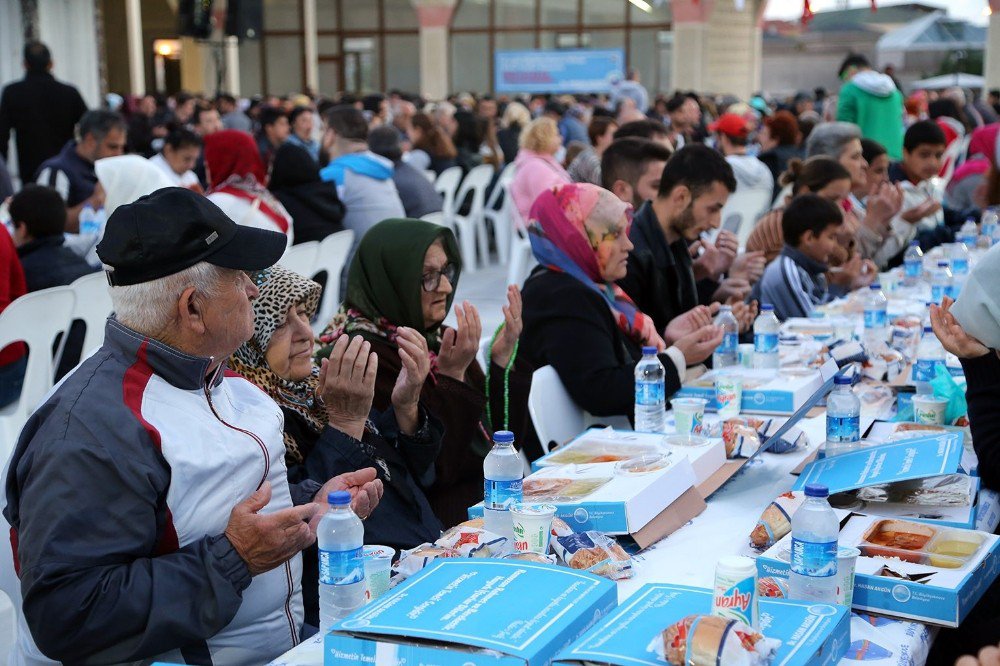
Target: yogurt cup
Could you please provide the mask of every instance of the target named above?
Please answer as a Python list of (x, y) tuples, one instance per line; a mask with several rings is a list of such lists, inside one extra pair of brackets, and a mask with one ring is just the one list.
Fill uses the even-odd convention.
[(740, 412), (741, 406), (743, 387), (743, 382), (742, 377), (731, 374), (720, 374), (715, 380), (715, 387), (716, 401), (718, 404), (718, 413), (720, 417), (724, 419), (738, 416)]
[(546, 554), (548, 550), (551, 533), (551, 526), (556, 510), (555, 505), (517, 502), (511, 505), (510, 512), (513, 524), (514, 542), (514, 549), (518, 552), (531, 552)]
[(932, 395), (918, 394), (913, 396), (912, 400), (914, 415), (914, 419), (917, 423), (929, 425), (944, 425), (947, 402), (944, 398), (939, 398)]
[(395, 550), (391, 547), (379, 545), (365, 545), (363, 549), (363, 558), (365, 570), (366, 592), (366, 601), (374, 600), (386, 592), (389, 588), (390, 571), (392, 560), (395, 555)]
[(707, 401), (701, 398), (675, 398), (671, 400), (671, 404), (674, 415), (676, 434), (691, 434), (695, 432), (695, 428), (699, 426), (704, 420), (704, 414)]
[(839, 546), (837, 552), (837, 582), (836, 603), (850, 608), (853, 600), (853, 591), (857, 558), (860, 556), (860, 549), (853, 547)]

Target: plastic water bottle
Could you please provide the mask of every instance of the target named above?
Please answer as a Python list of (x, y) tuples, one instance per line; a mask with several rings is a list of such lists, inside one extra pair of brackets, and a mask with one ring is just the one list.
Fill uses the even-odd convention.
[(514, 447), (514, 434), (509, 431), (496, 431), (493, 438), (494, 446), (486, 457), (483, 464), (484, 478), (484, 529), (507, 538), (508, 549), (512, 550), (514, 541), (512, 518), (510, 512), (510, 505), (522, 501), (523, 464)]
[(968, 248), (965, 243), (961, 242), (952, 243), (949, 249), (950, 267), (953, 274), (956, 277), (968, 275), (970, 266), (969, 261), (969, 253)]
[(774, 313), (774, 308), (772, 304), (761, 304), (760, 313), (754, 323), (753, 329), (754, 333), (754, 349), (753, 364), (754, 368), (769, 369), (777, 369), (780, 364), (778, 343), (780, 323)]
[(637, 432), (665, 432), (666, 427), (665, 386), (665, 369), (658, 357), (656, 347), (647, 346), (642, 348), (643, 356), (635, 368), (635, 388), (634, 427)]
[(864, 306), (864, 332), (866, 345), (871, 346), (886, 342), (888, 331), (887, 300), (878, 282), (870, 285)]
[(911, 286), (916, 284), (921, 280), (923, 272), (923, 254), (918, 241), (911, 241), (910, 245), (904, 255), (904, 280), (906, 284)]
[(805, 488), (806, 500), (792, 517), (791, 570), (789, 580), (789, 599), (831, 604), (836, 603), (837, 577), (837, 554), (839, 530), (839, 523), (827, 499), (829, 492), (826, 486), (818, 484), (808, 484)]
[(713, 354), (713, 366), (715, 370), (738, 365), (739, 325), (732, 311), (732, 307), (728, 305), (723, 305), (713, 324), (723, 328), (723, 339)]
[(103, 224), (103, 209), (97, 211), (88, 204), (83, 206), (79, 214), (79, 233), (82, 235), (100, 235)]
[(956, 241), (970, 249), (975, 247), (979, 233), (979, 229), (974, 217), (969, 216), (961, 227), (956, 237)]
[(912, 378), (918, 394), (933, 394), (931, 382), (936, 376), (938, 364), (945, 364), (945, 351), (930, 326), (925, 326), (921, 340), (917, 348), (916, 362), (913, 367)]
[(319, 602), (320, 630), (325, 633), (335, 621), (347, 616), (364, 604), (366, 587), (363, 554), (364, 528), (362, 522), (350, 507), (351, 497), (348, 491), (335, 491), (328, 494), (329, 509), (321, 520), (317, 529), (317, 539), (319, 554)]
[(938, 261), (937, 266), (932, 275), (931, 292), (931, 301), (936, 304), (941, 305), (944, 296), (951, 296), (953, 291), (952, 280), (952, 275), (948, 261)]
[(1000, 223), (1000, 211), (995, 207), (988, 207), (982, 211), (980, 233), (985, 240), (986, 247), (990, 247), (996, 242), (997, 238), (998, 223)]
[(834, 390), (827, 399), (826, 434), (826, 439), (823, 451), (823, 457), (830, 457), (851, 451), (860, 447), (860, 401), (853, 391), (851, 378), (839, 375), (835, 377), (835, 386)]

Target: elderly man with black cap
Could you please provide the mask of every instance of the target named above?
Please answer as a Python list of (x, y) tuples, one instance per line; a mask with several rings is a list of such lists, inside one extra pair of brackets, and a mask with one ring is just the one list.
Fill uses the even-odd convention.
[(25, 424), (12, 458), (6, 484), (7, 516), (22, 591), (23, 613), (18, 649), (24, 659), (34, 655), (31, 638), (49, 658), (76, 663), (155, 661), (208, 664), (260, 664), (281, 654), (299, 642), (302, 620), (300, 551), (315, 541), (314, 525), (327, 491), (350, 490), (356, 512), (364, 519), (377, 504), (382, 490), (373, 468), (342, 475), (321, 485), (313, 480), (290, 486), (286, 476), (281, 411), (266, 394), (246, 380), (226, 370), (224, 362), (255, 330), (251, 302), (258, 290), (246, 274), (273, 265), (287, 244), (283, 234), (236, 225), (209, 200), (182, 188), (164, 188), (115, 210), (97, 252), (106, 266), (116, 315), (108, 319), (104, 345), (67, 377)]

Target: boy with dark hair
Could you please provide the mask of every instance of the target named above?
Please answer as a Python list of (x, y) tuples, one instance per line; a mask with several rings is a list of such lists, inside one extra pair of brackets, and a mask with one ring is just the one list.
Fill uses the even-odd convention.
[(281, 108), (272, 106), (263, 106), (259, 114), (260, 131), (257, 137), (258, 150), (265, 165), (269, 167), (273, 161), (274, 154), (281, 145), (287, 140), (290, 133), (290, 126), (288, 117)]
[(664, 168), (672, 153), (660, 144), (652, 141), (635, 137), (627, 137), (612, 142), (602, 155), (600, 164), (601, 186), (615, 194), (619, 199), (632, 204), (635, 210), (639, 210), (643, 203), (656, 197)]
[(753, 291), (753, 297), (761, 302), (774, 305), (775, 314), (781, 322), (792, 317), (808, 317), (814, 308), (829, 301), (830, 295), (825, 275), (830, 255), (838, 245), (837, 232), (843, 221), (843, 211), (833, 202), (814, 194), (805, 194), (795, 198), (785, 209), (782, 218), (782, 229), (785, 245), (780, 255), (768, 265), (762, 278)]
[(51, 287), (69, 284), (77, 278), (95, 271), (84, 259), (63, 245), (64, 237), (63, 231), (66, 214), (66, 206), (59, 194), (54, 189), (29, 183), (11, 199), (9, 210), (14, 227), (13, 238), (24, 272), (27, 290), (31, 292)]
[[(737, 251), (737, 242), (731, 234), (721, 235), (715, 244), (705, 244), (705, 255), (711, 262), (700, 262), (698, 275), (690, 251), (690, 245), (701, 240), (702, 233), (720, 226), (721, 211), (736, 184), (731, 167), (719, 153), (704, 146), (695, 144), (685, 147), (673, 155), (664, 167), (656, 197), (642, 204), (635, 215), (629, 235), (634, 247), (628, 258), (628, 274), (618, 283), (642, 312), (651, 317), (659, 331), (665, 331), (666, 338), (672, 341), (679, 332), (671, 329), (676, 318), (695, 309), (699, 304), (712, 302), (717, 282), (710, 289), (701, 289), (698, 280), (717, 281), (731, 267)], [(736, 313), (744, 329), (752, 323), (748, 307), (742, 305)], [(748, 285), (739, 300), (750, 291)]]
[(890, 165), (888, 175), (891, 182), (899, 184), (903, 192), (902, 212), (892, 220), (890, 232), (883, 240), (883, 247), (879, 254), (891, 258), (887, 264), (891, 267), (901, 263), (901, 255), (913, 239), (919, 239), (923, 248), (927, 249), (952, 240), (953, 232), (941, 224), (960, 226), (964, 219), (959, 212), (943, 207), (931, 180), (939, 174), (946, 145), (946, 138), (941, 128), (934, 121), (919, 121), (906, 130), (903, 142), (903, 160)]
[(199, 180), (194, 170), (202, 151), (203, 142), (200, 136), (191, 130), (181, 128), (173, 131), (166, 137), (162, 151), (151, 157), (149, 161), (157, 166), (175, 186), (189, 188), (202, 192)]

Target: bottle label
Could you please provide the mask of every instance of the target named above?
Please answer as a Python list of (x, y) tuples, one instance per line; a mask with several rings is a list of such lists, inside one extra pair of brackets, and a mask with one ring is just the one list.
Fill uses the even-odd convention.
[(837, 572), (837, 541), (819, 542), (812, 542), (798, 539), (793, 536), (791, 550), (791, 571), (799, 575), (817, 578), (823, 578), (835, 576)]
[(961, 285), (957, 284), (951, 284), (944, 292), (947, 296), (954, 300), (958, 299), (961, 288)]
[(664, 382), (658, 381), (637, 381), (635, 385), (635, 405), (663, 405), (665, 402), (665, 389)]
[(349, 585), (365, 581), (362, 547), (350, 550), (340, 551), (319, 550), (319, 579), (322, 584), (331, 585)]
[(497, 481), (486, 479), (484, 482), (484, 508), (494, 510), (507, 511), (512, 503), (521, 501), (523, 496), (522, 485), (522, 479), (508, 480), (501, 480)]
[(969, 264), (968, 260), (963, 258), (964, 259), (956, 259), (952, 260), (952, 272), (955, 274), (964, 274), (968, 273), (969, 269)]
[(715, 353), (730, 353), (735, 354), (738, 350), (738, 333), (734, 332), (728, 332), (723, 335), (723, 340), (717, 348)]
[(755, 353), (775, 353), (778, 348), (778, 334), (774, 333), (758, 333), (754, 335), (754, 349)]
[(740, 621), (754, 627), (754, 598), (756, 590), (755, 577), (752, 575), (736, 582), (730, 577), (721, 575), (717, 573), (713, 597), (712, 615)]
[(946, 295), (949, 288), (939, 284), (933, 284), (931, 290), (931, 300), (936, 304), (941, 304), (944, 296)]
[(914, 260), (908, 260), (904, 262), (905, 275), (910, 278), (917, 278), (921, 277), (922, 273), (923, 262), (919, 258)]
[(914, 366), (912, 376), (914, 381), (925, 382), (930, 382), (935, 378), (937, 372), (936, 367), (940, 362), (933, 359), (918, 359)]
[(885, 328), (887, 325), (887, 313), (885, 309), (875, 309), (871, 310), (867, 309), (864, 312), (864, 327), (868, 329), (875, 328)]
[(860, 421), (859, 416), (852, 416), (842, 417), (832, 416), (828, 414), (826, 424), (826, 441), (834, 443), (855, 443), (860, 441)]

